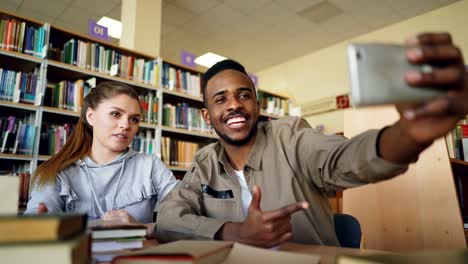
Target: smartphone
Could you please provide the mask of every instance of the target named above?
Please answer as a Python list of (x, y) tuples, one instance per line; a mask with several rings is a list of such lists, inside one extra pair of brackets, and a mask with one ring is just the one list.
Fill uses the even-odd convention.
[(405, 72), (411, 69), (421, 71), (424, 66), (418, 65), (413, 65), (408, 62), (405, 55), (405, 47), (401, 45), (368, 43), (370, 44), (353, 44), (349, 45), (347, 50), (349, 71), (351, 86), (351, 103), (355, 106), (360, 106), (390, 104), (405, 102), (422, 102), (438, 96), (444, 93), (442, 90), (426, 87), (413, 87), (408, 85), (404, 78)]

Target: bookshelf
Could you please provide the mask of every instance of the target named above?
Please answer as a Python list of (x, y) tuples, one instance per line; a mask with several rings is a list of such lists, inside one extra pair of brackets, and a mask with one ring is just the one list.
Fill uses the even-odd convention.
[[(468, 227), (468, 151), (468, 116), (464, 117), (466, 118), (460, 119), (455, 129), (446, 135), (445, 140), (446, 144), (456, 190), (459, 205), (464, 226), (464, 227)], [(468, 228), (465, 228), (465, 234), (467, 234)], [(465, 236), (467, 241), (468, 243), (468, 236)]]
[[(191, 151), (188, 155), (180, 156), (186, 161), (177, 165), (166, 163), (178, 178), (182, 177), (189, 167), (189, 163), (196, 150), (219, 139), (215, 132), (204, 123), (201, 114), (196, 114), (203, 106), (201, 87), (202, 72), (174, 63), (142, 53), (130, 50), (58, 27), (42, 22), (7, 13), (0, 10), (0, 29), (0, 64), (0, 68), (10, 71), (19, 76), (24, 73), (34, 76), (34, 87), (26, 90), (31, 93), (19, 98), (9, 94), (1, 94), (7, 89), (0, 88), (0, 118), (16, 117), (29, 125), (33, 131), (27, 141), (31, 146), (30, 153), (0, 153), (0, 174), (15, 172), (26, 172), (33, 173), (38, 164), (49, 159), (57, 148), (49, 149), (51, 134), (59, 130), (66, 134), (71, 132), (79, 117), (80, 100), (73, 97), (70, 102), (68, 95), (79, 89), (84, 96), (87, 90), (103, 81), (113, 81), (126, 84), (134, 88), (141, 96), (146, 119), (140, 124), (140, 130), (131, 146), (138, 151), (150, 151), (164, 160), (168, 150), (162, 146), (170, 146), (170, 142), (161, 142), (168, 139), (174, 140), (176, 145), (181, 146), (181, 151)], [(266, 120), (279, 118), (288, 112), (277, 108), (261, 110), (261, 117)], [(258, 92), (268, 98), (273, 98), (276, 103), (290, 100), (285, 96), (263, 91)], [(26, 37), (23, 40), (23, 48), (19, 48), (23, 27), (26, 36), (31, 31), (38, 32), (36, 38), (28, 39), (29, 43), (26, 50)], [(15, 31), (15, 37), (5, 38), (14, 31), (7, 33), (9, 24), (20, 25)], [(192, 120), (186, 119), (187, 114), (192, 116)], [(164, 116), (165, 110), (171, 116)], [(52, 144), (64, 144), (59, 141)]]

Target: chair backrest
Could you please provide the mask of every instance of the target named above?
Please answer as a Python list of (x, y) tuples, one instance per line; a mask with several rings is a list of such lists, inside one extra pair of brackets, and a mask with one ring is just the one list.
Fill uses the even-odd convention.
[(362, 234), (361, 231), (361, 227), (359, 221), (354, 217), (350, 215), (346, 214), (334, 214), (334, 225), (336, 234), (341, 246), (344, 247), (356, 248), (360, 248), (361, 238)]

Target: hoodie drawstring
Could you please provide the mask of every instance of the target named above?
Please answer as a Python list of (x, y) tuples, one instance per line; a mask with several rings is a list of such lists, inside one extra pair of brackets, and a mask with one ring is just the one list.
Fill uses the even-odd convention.
[[(86, 175), (90, 186), (92, 196), (101, 216), (105, 213), (101, 206), (100, 202), (99, 201), (95, 192), (95, 189), (90, 175), (88, 166), (86, 163), (82, 163), (82, 164), (85, 168)], [(111, 207), (110, 205), (110, 210), (114, 209), (115, 202), (120, 185), (121, 180), (125, 166), (125, 164), (126, 158), (122, 159), (122, 164), (119, 176), (117, 180), (117, 185), (115, 189), (113, 197)]]

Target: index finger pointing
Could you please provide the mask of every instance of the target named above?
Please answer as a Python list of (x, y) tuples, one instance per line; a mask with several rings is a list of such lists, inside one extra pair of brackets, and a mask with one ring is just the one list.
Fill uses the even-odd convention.
[(275, 220), (277, 219), (291, 216), (292, 214), (305, 209), (309, 206), (307, 202), (298, 202), (296, 203), (290, 204), (281, 208), (271, 211), (265, 213), (264, 216), (264, 220), (267, 221)]

